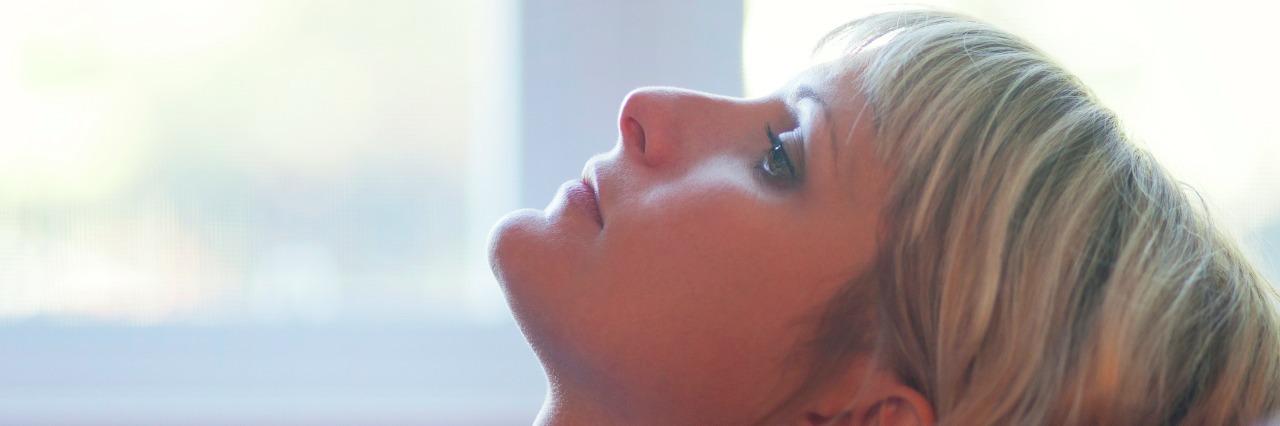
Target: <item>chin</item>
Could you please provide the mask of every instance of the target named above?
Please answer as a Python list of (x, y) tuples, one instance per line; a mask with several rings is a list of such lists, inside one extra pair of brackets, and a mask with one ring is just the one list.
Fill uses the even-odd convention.
[(547, 219), (542, 211), (531, 209), (522, 209), (510, 213), (501, 218), (490, 231), (488, 239), (488, 258), (490, 266), (496, 278), (505, 288), (528, 277), (530, 268), (538, 263), (536, 246), (543, 238), (547, 225)]
[(570, 295), (585, 260), (584, 249), (574, 234), (566, 231), (555, 215), (550, 215), (540, 210), (526, 209), (513, 212), (501, 218), (489, 233), (488, 254), (491, 268), (502, 289), (509, 307), (532, 345), (536, 347), (541, 346), (533, 336), (550, 337), (564, 325), (566, 311), (571, 310), (572, 298), (564, 297)]
[(488, 259), (492, 270), (503, 291), (507, 304), (524, 336), (544, 366), (556, 356), (547, 355), (558, 345), (549, 343), (547, 338), (555, 328), (552, 311), (541, 298), (554, 291), (554, 277), (549, 276), (548, 264), (557, 258), (549, 245), (550, 238), (544, 233), (549, 231), (548, 219), (543, 211), (531, 209), (525, 209), (510, 213), (499, 220), (490, 231), (488, 242)]

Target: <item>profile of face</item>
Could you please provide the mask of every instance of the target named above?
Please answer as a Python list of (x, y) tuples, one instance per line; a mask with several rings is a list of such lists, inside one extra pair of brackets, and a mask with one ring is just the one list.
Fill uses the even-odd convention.
[(548, 373), (554, 398), (613, 409), (614, 415), (653, 420), (652, 424), (739, 424), (760, 417), (798, 377), (790, 355), (812, 335), (815, 317), (836, 292), (872, 262), (892, 169), (874, 154), (873, 114), (855, 83), (857, 73), (849, 62), (840, 60), (808, 68), (772, 95), (756, 99), (737, 99), (678, 89), (650, 88), (632, 91), (623, 101), (618, 122), (620, 138), (614, 149), (587, 160), (582, 181), (567, 182), (545, 210), (521, 210), (502, 218), (490, 237), (491, 262), (516, 317)]

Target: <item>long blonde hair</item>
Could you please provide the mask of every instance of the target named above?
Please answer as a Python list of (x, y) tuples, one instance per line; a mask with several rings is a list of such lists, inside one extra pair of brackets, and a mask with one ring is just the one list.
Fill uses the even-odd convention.
[[(1116, 118), (1080, 82), (1027, 43), (1000, 30), (958, 15), (935, 11), (903, 11), (873, 15), (848, 24), (827, 37), (857, 50), (875, 42), (860, 63), (860, 85), (875, 113), (879, 153), (899, 169), (882, 231), (882, 250), (873, 267), (849, 283), (818, 320), (817, 337), (805, 353), (814, 355), (807, 381), (775, 415), (810, 396), (856, 356), (870, 354), (929, 399), (943, 424), (1237, 424), (1257, 421), (1280, 408), (1280, 322), (1277, 292), (1250, 264), (1232, 241), (1215, 227), (1202, 207), (1146, 153), (1127, 140)], [(877, 313), (868, 325), (867, 309)]]

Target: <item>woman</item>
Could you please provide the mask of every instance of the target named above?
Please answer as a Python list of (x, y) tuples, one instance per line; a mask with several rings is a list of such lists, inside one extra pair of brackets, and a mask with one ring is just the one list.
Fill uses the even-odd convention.
[(525, 210), (506, 216), (492, 232), (491, 261), (522, 329), (544, 365), (550, 385), (540, 424), (1236, 424), (1260, 421), (1280, 407), (1280, 330), (1276, 292), (1151, 158), (1125, 140), (1112, 113), (1100, 106), (1080, 83), (1021, 40), (966, 18), (939, 12), (913, 11), (874, 15), (848, 24), (823, 43), (849, 48), (839, 59), (814, 66), (769, 97), (742, 100), (673, 89), (642, 89), (629, 94), (619, 114), (620, 143), (611, 151), (588, 160), (582, 181), (567, 183), (545, 211)]

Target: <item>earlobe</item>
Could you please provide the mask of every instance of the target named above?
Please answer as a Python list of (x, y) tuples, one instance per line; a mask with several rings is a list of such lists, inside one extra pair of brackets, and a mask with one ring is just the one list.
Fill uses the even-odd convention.
[(928, 405), (922, 406), (902, 398), (893, 397), (880, 402), (870, 411), (860, 424), (865, 425), (888, 426), (922, 426), (934, 424), (932, 409)]
[(894, 374), (875, 368), (868, 368), (866, 362), (857, 362), (850, 370), (824, 390), (805, 413), (805, 423), (809, 425), (933, 425), (936, 421), (932, 405), (924, 395), (904, 383)]
[[(926, 426), (934, 424), (933, 409), (926, 404), (921, 405), (902, 398), (889, 398), (877, 403), (861, 412), (861, 416), (855, 417), (854, 412), (849, 411), (827, 414), (815, 412), (810, 412), (805, 416), (809, 426), (847, 426), (856, 425), (879, 426)], [(855, 423), (854, 418), (859, 418)]]
[(877, 426), (926, 426), (935, 424), (931, 407), (927, 406), (920, 406), (904, 399), (895, 397), (878, 402), (864, 412), (858, 422), (853, 422), (854, 418), (852, 411), (846, 411), (833, 415), (825, 415), (815, 412), (807, 413), (807, 424), (813, 426), (850, 426), (854, 425)]

